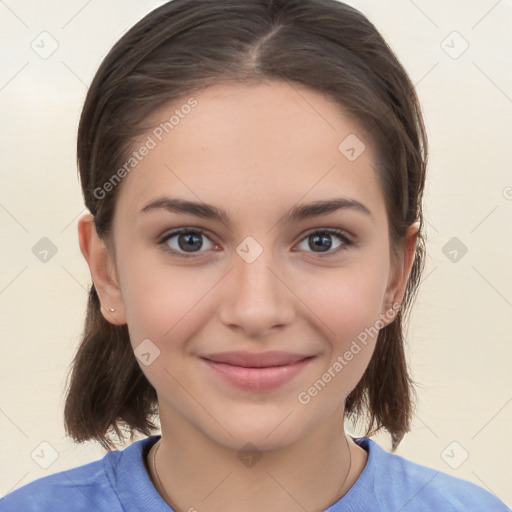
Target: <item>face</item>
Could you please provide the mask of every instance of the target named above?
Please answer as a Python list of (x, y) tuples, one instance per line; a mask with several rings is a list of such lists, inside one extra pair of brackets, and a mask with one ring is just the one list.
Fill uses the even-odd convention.
[[(157, 392), (163, 432), (167, 425), (195, 430), (222, 445), (236, 449), (250, 442), (263, 449), (277, 448), (300, 439), (343, 414), (345, 398), (361, 379), (373, 352), (379, 328), (393, 319), (384, 315), (395, 294), (384, 198), (378, 182), (371, 145), (355, 122), (342, 114), (326, 97), (309, 89), (278, 82), (254, 85), (216, 85), (193, 95), (197, 103), (182, 115), (169, 133), (157, 129), (146, 133), (137, 147), (151, 138), (155, 144), (124, 179), (118, 196), (113, 226), (115, 253), (115, 281), (120, 288), (117, 297), (96, 285), (105, 309), (114, 301), (117, 313), (106, 315), (107, 320), (127, 324), (140, 367)], [(162, 110), (151, 120), (157, 128), (188, 100)], [(299, 208), (305, 205), (339, 201), (329, 208)], [(180, 201), (200, 204), (195, 209)]]

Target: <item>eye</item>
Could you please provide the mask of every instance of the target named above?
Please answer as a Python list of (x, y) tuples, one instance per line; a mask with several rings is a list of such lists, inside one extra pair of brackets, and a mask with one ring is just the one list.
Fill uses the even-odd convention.
[[(310, 249), (314, 249), (313, 252), (318, 253), (329, 253), (325, 255), (319, 254), (323, 257), (333, 256), (341, 251), (346, 250), (354, 244), (343, 231), (335, 229), (323, 229), (321, 230), (316, 230), (308, 234), (303, 240), (301, 244), (307, 243), (307, 247)], [(333, 250), (329, 250), (333, 247), (332, 239), (333, 237), (337, 238), (340, 242)], [(308, 250), (303, 248), (302, 250)]]
[[(180, 257), (192, 257), (197, 256), (201, 253), (200, 249), (206, 248), (206, 250), (218, 248), (202, 230), (189, 228), (181, 228), (167, 234), (161, 239), (157, 243), (164, 251)], [(301, 244), (307, 243), (308, 248), (299, 249), (307, 251), (311, 249), (322, 257), (329, 257), (349, 248), (353, 243), (343, 231), (335, 229), (324, 229), (311, 232), (301, 241)], [(338, 239), (339, 243), (331, 250), (333, 246), (332, 239), (333, 237)], [(204, 246), (203, 239), (209, 240), (205, 248)]]
[(203, 248), (203, 238), (209, 241), (209, 247), (207, 243), (206, 250), (216, 247), (216, 246), (207, 236), (203, 231), (197, 229), (185, 228), (181, 228), (164, 236), (158, 243), (164, 251), (183, 257), (191, 257), (196, 256), (200, 249)]

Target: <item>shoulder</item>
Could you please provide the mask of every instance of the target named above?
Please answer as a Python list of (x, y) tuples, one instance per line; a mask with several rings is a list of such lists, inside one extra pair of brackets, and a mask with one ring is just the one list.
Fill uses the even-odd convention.
[[(7, 512), (23, 511), (38, 512), (50, 510), (57, 512), (63, 511), (70, 512), (84, 512), (88, 510), (102, 510), (101, 504), (107, 503), (111, 505), (114, 494), (104, 470), (103, 459), (91, 463), (40, 478), (17, 489), (8, 494), (0, 500), (0, 512)], [(112, 506), (110, 510), (117, 511), (122, 509)]]
[(414, 462), (396, 454), (389, 453), (374, 441), (368, 438), (359, 438), (356, 442), (369, 451), (375, 465), (374, 480), (374, 489), (376, 500), (383, 510), (399, 510), (403, 512), (419, 512), (435, 510), (446, 512), (510, 512), (509, 508), (489, 491), (471, 482)]
[(9, 493), (0, 500), (0, 512), (65, 512), (89, 512), (95, 510), (107, 510), (111, 512), (122, 512), (123, 508), (118, 495), (120, 474), (125, 472), (127, 468), (136, 460), (144, 445), (144, 440), (133, 443), (121, 451), (117, 450), (106, 453), (103, 458), (83, 465), (46, 476), (29, 483)]

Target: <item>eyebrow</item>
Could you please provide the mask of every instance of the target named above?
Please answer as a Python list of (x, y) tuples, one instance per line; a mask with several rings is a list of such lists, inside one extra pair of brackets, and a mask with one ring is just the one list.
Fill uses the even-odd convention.
[[(371, 211), (364, 205), (355, 199), (347, 198), (335, 198), (333, 199), (316, 201), (297, 205), (290, 209), (285, 215), (283, 220), (287, 223), (292, 223), (298, 221), (329, 214), (339, 210), (349, 210), (361, 213), (369, 217), (374, 221)], [(162, 209), (174, 213), (178, 213), (189, 214), (206, 219), (217, 220), (229, 225), (230, 221), (229, 215), (226, 210), (204, 203), (163, 196), (155, 199), (148, 203), (141, 209), (141, 213), (146, 213), (154, 210), (158, 210)]]

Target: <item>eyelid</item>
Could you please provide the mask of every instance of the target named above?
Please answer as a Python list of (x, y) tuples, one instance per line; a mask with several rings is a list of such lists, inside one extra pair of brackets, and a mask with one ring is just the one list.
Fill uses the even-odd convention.
[(330, 250), (324, 253), (320, 252), (316, 253), (313, 251), (306, 251), (307, 253), (316, 255), (321, 258), (326, 258), (338, 256), (345, 251), (346, 251), (356, 245), (353, 237), (349, 233), (342, 229), (336, 228), (314, 228), (306, 232), (300, 239), (299, 244), (311, 236), (317, 234), (324, 234), (326, 233), (332, 236), (338, 237), (342, 242), (340, 246), (334, 250)]
[[(179, 257), (190, 258), (199, 257), (207, 251), (191, 252), (193, 253), (180, 252), (170, 248), (167, 244), (168, 240), (184, 233), (193, 233), (208, 238), (213, 245), (218, 247), (218, 244), (213, 240), (208, 231), (202, 228), (186, 227), (180, 227), (167, 232), (158, 238), (157, 244), (164, 252), (176, 255)], [(327, 251), (324, 255), (322, 252), (316, 253), (313, 251), (305, 251), (323, 258), (337, 255), (355, 245), (354, 237), (343, 229), (335, 228), (312, 228), (301, 235), (298, 244), (302, 243), (309, 237), (316, 234), (327, 234), (338, 237), (342, 242), (341, 246), (332, 251)]]
[(171, 248), (167, 245), (168, 240), (177, 236), (184, 233), (191, 233), (203, 236), (209, 239), (212, 244), (216, 247), (218, 247), (218, 245), (212, 238), (208, 231), (202, 228), (187, 227), (176, 228), (171, 230), (165, 233), (159, 237), (156, 243), (164, 252), (173, 254), (182, 257), (197, 257), (202, 255), (205, 251), (201, 251), (196, 253), (192, 253), (180, 252), (175, 250)]
[(305, 234), (301, 235), (301, 242), (305, 238), (313, 234), (318, 233), (326, 233), (335, 234), (339, 236), (347, 239), (347, 241), (354, 242), (354, 236), (344, 229), (331, 227), (322, 227), (318, 228), (313, 228), (305, 232)]

